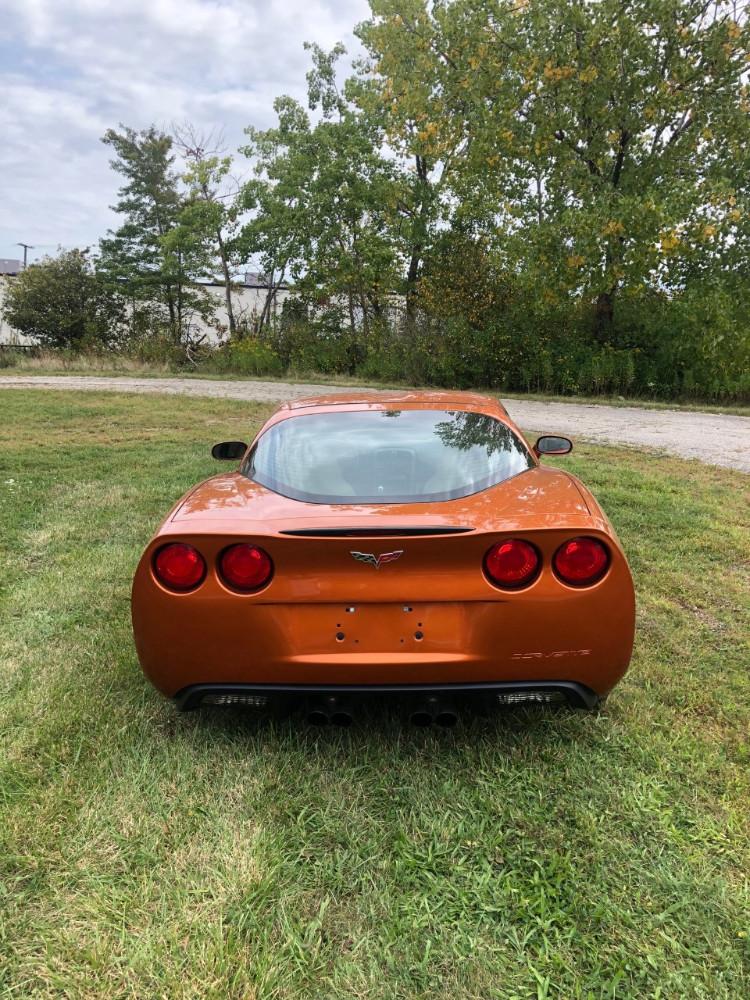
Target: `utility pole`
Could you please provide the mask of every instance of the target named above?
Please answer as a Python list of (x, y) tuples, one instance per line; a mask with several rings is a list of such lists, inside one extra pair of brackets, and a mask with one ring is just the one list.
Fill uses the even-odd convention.
[(28, 250), (34, 249), (33, 245), (29, 245), (22, 242), (16, 244), (24, 248), (23, 263), (23, 267), (25, 271), (27, 264), (27, 258)]

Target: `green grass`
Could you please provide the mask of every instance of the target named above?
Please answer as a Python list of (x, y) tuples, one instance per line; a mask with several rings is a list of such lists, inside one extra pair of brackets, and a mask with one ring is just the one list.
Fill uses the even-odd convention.
[(229, 401), (13, 390), (0, 396), (0, 998), (378, 998), (477, 998), (743, 998), (750, 995), (750, 678), (748, 673), (747, 530), (741, 480), (732, 472), (584, 444), (564, 464), (592, 485), (614, 522), (632, 561), (638, 592), (638, 636), (632, 669), (599, 716), (529, 708), (468, 720), (452, 731), (409, 730), (395, 716), (373, 710), (350, 730), (310, 730), (296, 720), (262, 721), (233, 709), (180, 716), (147, 685), (139, 670), (129, 631), (129, 583), (142, 546), (175, 497), (214, 468), (208, 449), (215, 439), (249, 437), (266, 409)]

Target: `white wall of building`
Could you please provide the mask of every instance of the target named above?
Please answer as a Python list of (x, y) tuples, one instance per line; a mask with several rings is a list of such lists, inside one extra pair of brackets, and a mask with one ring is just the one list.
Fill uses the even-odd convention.
[[(263, 286), (238, 285), (232, 289), (232, 305), (236, 323), (252, 328), (254, 318), (259, 318), (265, 305), (269, 289)], [(217, 344), (228, 337), (228, 319), (225, 301), (225, 287), (219, 283), (205, 286), (211, 297), (215, 299), (217, 304), (213, 320), (206, 323), (196, 316), (194, 324), (193, 336), (205, 335), (207, 343)], [(283, 288), (276, 292), (271, 309), (273, 318), (280, 316), (283, 301), (290, 293), (289, 289)]]
[[(194, 338), (206, 337), (204, 342), (217, 345), (228, 338), (228, 320), (225, 302), (225, 287), (219, 283), (205, 286), (210, 296), (215, 299), (217, 305), (213, 319), (207, 323), (197, 316), (191, 321), (191, 333)], [(233, 309), (236, 321), (252, 326), (253, 317), (260, 317), (265, 304), (268, 290), (265, 286), (239, 285), (233, 287), (232, 294)], [(0, 346), (19, 345), (33, 345), (36, 341), (22, 335), (8, 324), (2, 317), (2, 308), (8, 285), (15, 278), (0, 275)], [(291, 292), (283, 287), (276, 292), (272, 308), (272, 315), (278, 317), (281, 312), (282, 302)]]

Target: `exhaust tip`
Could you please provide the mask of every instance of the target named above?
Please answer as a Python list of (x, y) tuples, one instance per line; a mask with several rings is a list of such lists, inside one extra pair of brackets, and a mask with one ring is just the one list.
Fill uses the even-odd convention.
[(456, 725), (458, 721), (458, 715), (455, 710), (447, 708), (440, 709), (435, 717), (436, 724), (445, 728), (450, 728)]
[(308, 711), (306, 716), (308, 724), (319, 727), (326, 726), (329, 722), (329, 717), (326, 711), (321, 708), (313, 708)]
[(353, 716), (348, 711), (340, 710), (336, 710), (331, 715), (330, 720), (334, 725), (346, 728), (351, 726), (353, 721)]
[(435, 719), (439, 706), (436, 698), (431, 697), (416, 704), (409, 717), (413, 726), (424, 728), (430, 726)]

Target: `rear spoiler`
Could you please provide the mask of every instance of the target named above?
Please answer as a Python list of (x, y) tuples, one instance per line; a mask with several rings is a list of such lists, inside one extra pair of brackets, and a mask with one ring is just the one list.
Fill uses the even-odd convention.
[(415, 527), (373, 528), (369, 527), (312, 528), (281, 530), (279, 534), (288, 536), (311, 537), (359, 537), (432, 536), (459, 534), (475, 531), (473, 527), (457, 526)]

